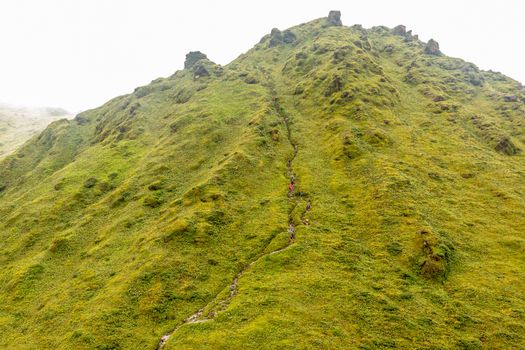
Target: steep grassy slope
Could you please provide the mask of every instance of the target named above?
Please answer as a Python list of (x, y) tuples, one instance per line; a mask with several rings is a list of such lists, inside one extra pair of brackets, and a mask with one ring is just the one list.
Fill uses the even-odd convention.
[(51, 122), (58, 119), (67, 117), (68, 113), (62, 109), (52, 108), (35, 109), (23, 108), (14, 108), (0, 105), (0, 159), (11, 153), (31, 137), (39, 133)]
[[(324, 18), (264, 37), (258, 45), (223, 68), (194, 53), (188, 56), (186, 69), (67, 121), (57, 122), (0, 165), (0, 265), (0, 346), (11, 348), (154, 349), (165, 334), (164, 349), (387, 348), (520, 348), (524, 346), (525, 308), (524, 161), (524, 92), (520, 84), (497, 73), (480, 71), (473, 65), (457, 59), (425, 53), (425, 45), (400, 29), (342, 27)], [(287, 196), (288, 162), (299, 178), (294, 194)], [(287, 226), (290, 219), (297, 228), (297, 239), (289, 245)], [(312, 199), (312, 211), (305, 213), (306, 199)]]

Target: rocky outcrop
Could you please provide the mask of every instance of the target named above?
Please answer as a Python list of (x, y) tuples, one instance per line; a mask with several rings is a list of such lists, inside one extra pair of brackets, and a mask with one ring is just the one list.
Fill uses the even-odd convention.
[(406, 32), (405, 37), (405, 42), (410, 42), (419, 40), (418, 39), (418, 35), (416, 34), (413, 35), (412, 32), (412, 30), (410, 30)]
[(207, 56), (203, 53), (199, 51), (193, 51), (186, 54), (186, 57), (184, 67), (185, 69), (189, 69), (193, 67), (197, 62), (203, 59), (207, 59)]
[(278, 29), (277, 28), (273, 28), (270, 34), (270, 39), (268, 45), (270, 47), (274, 47), (283, 44), (288, 44), (292, 43), (296, 41), (296, 35), (290, 30), (286, 30), (282, 32)]
[(289, 30), (285, 30), (282, 34), (283, 42), (288, 44), (296, 41), (296, 36), (293, 32)]
[(193, 71), (195, 80), (196, 79), (200, 77), (209, 76), (210, 74), (209, 72), (204, 65), (198, 64), (194, 67), (196, 68)]
[(426, 45), (424, 51), (426, 54), (433, 55), (440, 55), (442, 54), (439, 48), (439, 46), (438, 42), (433, 39), (430, 39)]
[(327, 23), (331, 26), (342, 26), (342, 22), (340, 18), (341, 16), (341, 12), (339, 11), (332, 11), (334, 10), (330, 11), (328, 16), (327, 19)]
[(399, 36), (404, 37), (404, 41), (407, 42), (417, 41), (419, 39), (418, 35), (414, 35), (412, 34), (412, 30), (406, 30), (406, 26), (402, 25), (398, 25), (391, 30), (391, 34)]
[(405, 36), (406, 34), (406, 26), (402, 25), (399, 25), (392, 29), (392, 34), (400, 36)]

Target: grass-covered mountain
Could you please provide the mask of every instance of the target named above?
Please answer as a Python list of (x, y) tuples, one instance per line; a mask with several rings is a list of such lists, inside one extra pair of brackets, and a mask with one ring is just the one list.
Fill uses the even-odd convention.
[[(337, 12), (329, 16), (282, 31), (274, 29), (252, 49), (222, 68), (198, 52), (189, 53), (184, 69), (68, 120), (59, 120), (0, 164), (0, 347), (12, 349), (206, 349), (515, 349), (525, 347), (525, 89), (517, 82), (499, 73), (482, 71), (473, 64), (442, 55), (436, 42), (423, 43), (401, 26), (391, 29), (384, 27), (341, 26)], [(298, 176), (295, 191), (289, 196), (287, 186), (292, 171)], [(288, 222), (296, 226), (296, 240), (289, 242)], [(304, 212), (309, 198), (313, 209)]]
[(41, 132), (51, 122), (61, 118), (65, 118), (69, 115), (65, 110), (58, 108), (16, 108), (5, 105), (0, 105), (0, 159), (11, 153), (31, 137)]

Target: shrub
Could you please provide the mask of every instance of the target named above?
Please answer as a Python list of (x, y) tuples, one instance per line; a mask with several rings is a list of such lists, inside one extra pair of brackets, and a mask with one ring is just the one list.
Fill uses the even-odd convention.
[(92, 177), (85, 181), (84, 186), (86, 188), (91, 188), (95, 186), (97, 184), (98, 180), (96, 178)]
[(152, 208), (155, 208), (159, 206), (163, 203), (163, 201), (158, 194), (150, 194), (145, 197), (143, 202), (145, 206)]

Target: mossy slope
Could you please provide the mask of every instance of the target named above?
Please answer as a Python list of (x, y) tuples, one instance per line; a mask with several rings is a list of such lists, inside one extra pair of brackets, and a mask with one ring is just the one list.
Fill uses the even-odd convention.
[[(473, 64), (445, 56), (425, 54), (425, 45), (409, 35), (394, 35), (390, 29), (332, 26), (324, 18), (264, 37), (258, 45), (223, 68), (202, 57), (171, 77), (159, 80), (68, 121), (58, 121), (0, 165), (0, 265), (0, 346), (11, 348), (95, 348), (104, 349), (155, 348), (161, 336), (216, 297), (251, 260), (286, 243), (289, 214), (297, 225), (297, 240), (288, 250), (262, 258), (243, 274), (231, 304), (211, 321), (183, 326), (167, 342), (166, 349), (385, 348), (519, 348), (525, 345), (524, 185), (524, 91), (520, 84), (500, 74), (478, 70)], [(293, 154), (283, 117), (288, 117), (292, 141), (299, 146), (293, 167), (298, 176), (297, 208), (287, 196), (287, 161)], [(312, 199), (312, 211), (303, 216), (307, 197)], [(306, 217), (311, 225), (300, 224)]]

